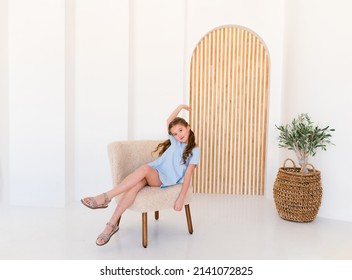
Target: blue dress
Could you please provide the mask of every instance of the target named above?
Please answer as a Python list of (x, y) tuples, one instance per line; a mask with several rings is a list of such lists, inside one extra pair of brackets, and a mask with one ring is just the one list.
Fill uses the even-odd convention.
[(159, 174), (159, 177), (162, 183), (161, 188), (178, 184), (182, 183), (183, 181), (186, 170), (189, 164), (193, 164), (197, 165), (199, 161), (200, 152), (199, 147), (193, 148), (192, 153), (186, 160), (186, 164), (184, 164), (182, 158), (183, 152), (187, 145), (176, 140), (173, 136), (169, 135), (171, 143), (170, 147), (158, 158), (147, 164), (157, 170)]

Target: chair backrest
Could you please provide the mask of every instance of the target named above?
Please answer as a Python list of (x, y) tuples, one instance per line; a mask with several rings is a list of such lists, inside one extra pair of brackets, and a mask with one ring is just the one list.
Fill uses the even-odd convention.
[(132, 141), (117, 141), (113, 142), (108, 145), (108, 154), (110, 163), (113, 185), (114, 187), (128, 175), (140, 166), (153, 160), (158, 157), (158, 153), (152, 153), (160, 142), (163, 140), (134, 140)]

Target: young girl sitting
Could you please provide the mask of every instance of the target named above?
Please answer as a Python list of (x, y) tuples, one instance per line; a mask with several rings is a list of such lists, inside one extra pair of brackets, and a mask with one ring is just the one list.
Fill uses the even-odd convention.
[(106, 208), (111, 199), (122, 193), (124, 193), (104, 230), (97, 238), (96, 243), (99, 246), (105, 245), (118, 230), (117, 222), (125, 210), (132, 205), (139, 191), (147, 185), (154, 187), (170, 187), (177, 184), (183, 184), (180, 193), (174, 204), (174, 210), (181, 211), (187, 191), (189, 187), (192, 176), (199, 160), (199, 148), (196, 147), (195, 136), (189, 125), (184, 119), (177, 117), (182, 109), (189, 111), (189, 106), (185, 105), (179, 105), (172, 113), (167, 120), (169, 139), (161, 143), (156, 147), (155, 151), (160, 150), (158, 158), (152, 162), (141, 166), (122, 180), (116, 187), (102, 194), (92, 197), (87, 197), (80, 200), (84, 205), (92, 209)]

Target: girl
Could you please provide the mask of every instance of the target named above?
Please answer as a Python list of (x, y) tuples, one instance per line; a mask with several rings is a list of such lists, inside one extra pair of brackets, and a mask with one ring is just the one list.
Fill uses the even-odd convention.
[(141, 166), (129, 175), (114, 188), (102, 194), (92, 197), (87, 197), (80, 200), (84, 205), (92, 209), (105, 208), (114, 196), (124, 193), (104, 230), (97, 238), (96, 243), (99, 246), (105, 245), (118, 230), (117, 222), (123, 213), (134, 201), (139, 191), (147, 185), (154, 187), (166, 187), (182, 183), (182, 187), (179, 195), (174, 204), (174, 210), (181, 211), (184, 201), (185, 196), (189, 187), (192, 176), (199, 160), (199, 149), (196, 145), (195, 140), (195, 136), (189, 125), (184, 119), (177, 117), (182, 109), (189, 111), (189, 106), (183, 104), (178, 106), (172, 113), (167, 120), (169, 139), (161, 143), (156, 147), (155, 151), (160, 149), (159, 156), (155, 161)]

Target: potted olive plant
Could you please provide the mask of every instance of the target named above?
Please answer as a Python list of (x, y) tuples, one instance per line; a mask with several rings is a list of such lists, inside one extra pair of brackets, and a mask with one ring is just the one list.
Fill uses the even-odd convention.
[[(318, 149), (326, 150), (327, 145), (333, 144), (331, 140), (333, 129), (328, 126), (324, 127), (320, 127), (314, 124), (308, 114), (304, 113), (299, 115), (289, 124), (275, 126), (279, 131), (279, 148), (286, 148), (295, 152), (300, 167), (296, 167), (296, 165), (292, 159), (287, 159), (279, 170), (275, 181), (273, 191), (276, 208), (281, 218), (288, 220), (302, 222), (309, 222), (313, 220), (317, 214), (321, 204), (322, 190), (320, 172), (313, 167), (308, 161), (310, 156), (314, 156)], [(285, 167), (288, 160), (292, 161), (293, 167)]]
[(291, 124), (276, 126), (280, 133), (278, 138), (279, 142), (279, 147), (283, 148), (287, 148), (294, 151), (297, 157), (302, 173), (308, 173), (307, 167), (309, 156), (314, 156), (318, 149), (326, 150), (326, 146), (333, 143), (331, 141), (331, 136), (330, 132), (335, 131), (327, 126), (323, 128), (314, 125), (311, 119), (307, 113), (303, 113), (294, 118)]

